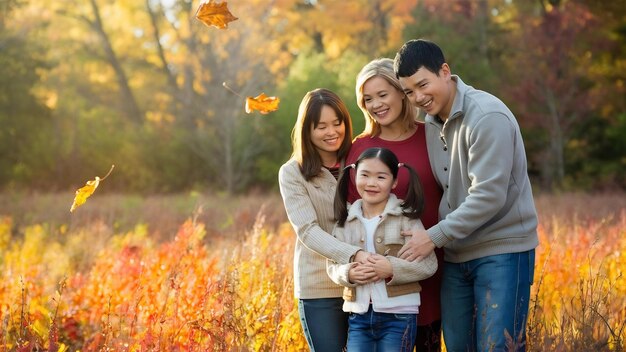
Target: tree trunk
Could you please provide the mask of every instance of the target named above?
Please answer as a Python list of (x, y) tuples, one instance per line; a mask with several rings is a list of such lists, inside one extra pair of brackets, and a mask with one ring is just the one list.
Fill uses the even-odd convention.
[(143, 121), (143, 114), (137, 103), (133, 93), (129, 85), (127, 77), (121, 65), (106, 33), (104, 30), (98, 6), (95, 0), (90, 0), (94, 16), (94, 21), (88, 21), (91, 26), (101, 38), (106, 57), (107, 60), (114, 70), (116, 75), (120, 91), (120, 96), (123, 107), (129, 119), (137, 124), (141, 124)]
[[(157, 14), (153, 10), (150, 4), (150, 0), (146, 0), (146, 7), (148, 14), (150, 18), (153, 31), (154, 40), (157, 48), (158, 57), (161, 62), (163, 72), (167, 78), (168, 84), (173, 94), (177, 96), (178, 90), (178, 86), (174, 75), (169, 68), (169, 64), (165, 56), (165, 51), (161, 43), (160, 36), (160, 32), (158, 24)], [(161, 12), (158, 14), (162, 14), (162, 10)]]

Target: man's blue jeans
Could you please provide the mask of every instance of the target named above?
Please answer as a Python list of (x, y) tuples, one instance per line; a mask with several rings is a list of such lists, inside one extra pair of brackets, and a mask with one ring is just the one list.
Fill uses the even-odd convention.
[(300, 321), (303, 329), (304, 334), (309, 346), (310, 351), (327, 352), (340, 352), (344, 350), (346, 344), (348, 328), (348, 313), (342, 311), (343, 300), (340, 296), (339, 298), (307, 299), (300, 299), (298, 303)]
[(490, 256), (461, 263), (444, 262), (441, 295), (443, 335), (447, 351), (453, 352), (482, 351), (525, 351), (526, 333), (526, 324), (528, 313), (531, 286), (534, 274), (535, 250), (531, 251)]
[(368, 312), (361, 314), (351, 313), (349, 317), (349, 327), (347, 348), (348, 352), (396, 352), (413, 351), (417, 330), (417, 314), (401, 314), (381, 313), (373, 312), (371, 304)]

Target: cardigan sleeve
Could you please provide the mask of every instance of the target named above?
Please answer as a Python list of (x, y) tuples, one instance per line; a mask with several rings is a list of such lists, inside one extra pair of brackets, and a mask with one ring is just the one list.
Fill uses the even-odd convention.
[[(327, 258), (326, 267), (327, 273), (331, 280), (337, 284), (346, 287), (356, 287), (357, 285), (350, 282), (349, 277), (349, 270), (357, 263), (339, 264)], [(345, 241), (344, 234), (345, 232), (343, 228), (336, 226), (333, 230), (333, 237), (334, 237), (341, 241)]]
[(296, 162), (291, 161), (283, 165), (279, 171), (279, 186), (288, 218), (292, 225), (299, 240), (309, 249), (337, 263), (349, 263), (351, 258), (360, 248), (346, 243), (337, 239), (322, 229), (318, 223), (316, 207), (330, 207), (332, 210), (333, 204), (320, 204), (314, 205), (305, 186), (306, 181), (302, 175)]

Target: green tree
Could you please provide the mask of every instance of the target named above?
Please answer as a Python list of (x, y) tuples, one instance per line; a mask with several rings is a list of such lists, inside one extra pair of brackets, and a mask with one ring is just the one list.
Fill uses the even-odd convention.
[[(604, 84), (605, 78), (594, 74), (592, 69), (602, 60), (603, 53), (611, 44), (600, 18), (593, 13), (585, 6), (572, 1), (539, 1), (518, 7), (519, 13), (517, 17), (520, 30), (510, 38), (516, 44), (515, 51), (507, 58), (509, 79), (516, 84), (508, 85), (507, 90), (514, 99), (518, 116), (526, 126), (534, 128), (543, 138), (543, 152), (535, 154), (535, 163), (539, 164), (543, 187), (550, 189), (563, 186), (568, 159), (567, 146), (575, 137), (576, 127), (584, 124), (602, 109), (600, 101), (595, 100), (592, 93), (598, 89), (598, 85)], [(592, 51), (593, 47), (600, 49)]]
[[(392, 57), (405, 39), (424, 37), (441, 43), (455, 72), (474, 87), (495, 93), (511, 106), (524, 130), (532, 173), (537, 173), (549, 185), (557, 185), (562, 174), (569, 185), (581, 179), (617, 180), (624, 164), (619, 141), (623, 125), (624, 101), (624, 9), (615, 3), (586, 0), (519, 1), (353, 0), (344, 1), (256, 0), (228, 5), (237, 18), (226, 31), (208, 27), (194, 19), (198, 4), (184, 0), (78, 1), (4, 1), (0, 7), (0, 102), (0, 185), (72, 189), (116, 164), (115, 176), (107, 184), (107, 189), (149, 192), (209, 188), (235, 192), (275, 185), (277, 168), (290, 154), (289, 136), (303, 95), (311, 89), (324, 86), (337, 92), (346, 102), (352, 114), (355, 135), (362, 131), (363, 119), (355, 103), (354, 88), (356, 74), (367, 61), (380, 56)], [(244, 98), (262, 93), (282, 99), (279, 110), (268, 115), (244, 113)], [(222, 87), (225, 81), (239, 96)], [(603, 139), (595, 144), (591, 137)]]
[(14, 28), (12, 22), (8, 20), (9, 16), (17, 7), (19, 2), (7, 1), (0, 9), (0, 83), (0, 138), (0, 186), (18, 186), (22, 184), (46, 184), (46, 179), (41, 176), (52, 175), (55, 169), (54, 156), (56, 145), (53, 135), (54, 126), (48, 109), (37, 95), (36, 87), (40, 79), (40, 73), (47, 69), (45, 58), (45, 48), (31, 39), (32, 27)]

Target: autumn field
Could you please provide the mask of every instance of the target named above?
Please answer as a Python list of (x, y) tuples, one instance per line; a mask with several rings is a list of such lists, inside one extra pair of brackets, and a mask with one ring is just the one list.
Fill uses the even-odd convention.
[[(73, 213), (68, 213), (74, 195), (68, 194), (1, 194), (0, 202), (0, 351), (305, 351), (292, 290), (292, 254), (294, 237), (277, 194), (255, 194), (232, 198), (223, 195), (191, 193), (182, 195), (144, 197), (123, 195), (97, 194)], [(598, 195), (581, 194), (541, 195), (536, 198), (540, 219), (540, 238), (530, 312), (528, 351), (625, 351), (626, 341), (626, 197), (622, 192)]]

